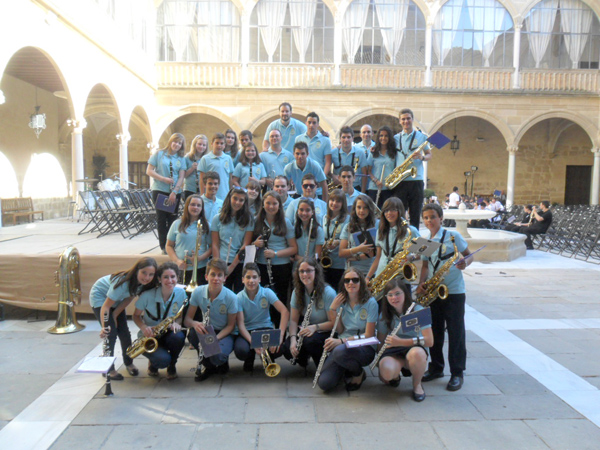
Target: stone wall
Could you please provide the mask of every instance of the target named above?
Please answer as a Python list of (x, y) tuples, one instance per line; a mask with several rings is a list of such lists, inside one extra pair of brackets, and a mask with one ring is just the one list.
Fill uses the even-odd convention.
[(33, 199), (33, 204), (34, 210), (40, 210), (44, 211), (44, 220), (66, 217), (69, 215), (69, 204), (71, 200), (68, 196), (64, 198), (53, 198)]

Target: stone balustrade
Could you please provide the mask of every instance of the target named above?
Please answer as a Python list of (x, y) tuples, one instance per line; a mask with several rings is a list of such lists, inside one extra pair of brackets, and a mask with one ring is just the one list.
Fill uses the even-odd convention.
[(525, 90), (538, 91), (551, 91), (564, 93), (567, 92), (593, 92), (597, 93), (599, 89), (599, 74), (597, 70), (551, 70), (529, 69), (520, 71), (521, 81), (521, 88)]

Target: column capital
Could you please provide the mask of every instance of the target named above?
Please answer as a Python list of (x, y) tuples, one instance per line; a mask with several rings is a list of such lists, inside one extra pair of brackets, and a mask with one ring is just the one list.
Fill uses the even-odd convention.
[(595, 147), (591, 149), (591, 152), (596, 156), (600, 155), (600, 147)]
[(123, 134), (118, 134), (116, 135), (116, 139), (118, 140), (121, 145), (126, 145), (131, 139), (131, 135), (130, 137), (129, 133), (121, 133)]
[(516, 154), (518, 150), (518, 146), (516, 145), (508, 145), (507, 147), (507, 151), (511, 154)]
[(523, 23), (514, 23), (513, 26), (515, 31), (521, 31), (521, 30), (523, 27)]
[(79, 134), (83, 133), (83, 129), (85, 129), (87, 125), (87, 123), (85, 119), (68, 119), (67, 121), (67, 125), (73, 127), (73, 133)]

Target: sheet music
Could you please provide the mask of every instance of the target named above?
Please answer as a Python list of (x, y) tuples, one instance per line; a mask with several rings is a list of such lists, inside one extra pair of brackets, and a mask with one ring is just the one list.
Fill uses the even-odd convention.
[(87, 359), (77, 368), (76, 372), (93, 373), (107, 373), (112, 365), (116, 359), (114, 356), (110, 357), (96, 356), (98, 357), (92, 357)]

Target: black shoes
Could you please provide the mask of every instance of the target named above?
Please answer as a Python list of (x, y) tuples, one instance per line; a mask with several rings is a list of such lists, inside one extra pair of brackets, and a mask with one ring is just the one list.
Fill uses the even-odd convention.
[(249, 355), (244, 362), (243, 367), (243, 371), (246, 372), (253, 372), (255, 359), (255, 352), (253, 356), (253, 354), (249, 354)]
[(463, 378), (462, 376), (458, 376), (452, 375), (449, 382), (448, 381), (447, 390), (450, 391), (456, 391), (460, 390), (463, 384)]
[(414, 390), (413, 393), (413, 400), (416, 402), (422, 402), (426, 397), (426, 395), (424, 391), (422, 394), (417, 394)]
[(210, 368), (203, 364), (202, 363), (196, 371), (195, 376), (195, 381), (197, 382), (201, 382), (209, 378), (209, 377), (215, 373), (215, 369), (211, 367)]
[(442, 372), (432, 372), (428, 370), (429, 371), (426, 371), (422, 378), (423, 383), (424, 382), (428, 382), (438, 378), (442, 378), (444, 376)]
[(150, 377), (158, 377), (159, 375), (158, 369), (149, 362), (148, 364), (148, 368), (147, 372)]
[(399, 386), (401, 379), (401, 378), (399, 375), (398, 378), (391, 380), (388, 383), (389, 386), (395, 388)]
[(217, 373), (223, 375), (228, 373), (230, 369), (228, 361), (226, 362), (220, 366), (217, 367)]
[(167, 369), (167, 380), (173, 380), (177, 378), (178, 378), (178, 376), (175, 365), (170, 365)]
[(366, 378), (366, 374), (364, 370), (363, 369), (360, 382), (358, 384), (352, 383), (347, 383), (346, 386), (346, 390), (349, 392), (359, 390)]

